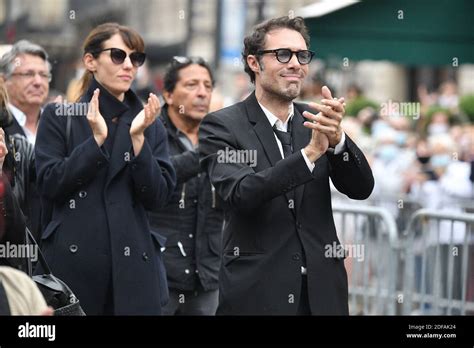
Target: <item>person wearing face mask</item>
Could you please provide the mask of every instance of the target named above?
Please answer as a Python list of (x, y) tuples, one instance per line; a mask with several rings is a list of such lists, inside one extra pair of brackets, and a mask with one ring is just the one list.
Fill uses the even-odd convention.
[(160, 110), (158, 98), (151, 93), (145, 106), (130, 88), (139, 68), (145, 62), (144, 41), (133, 29), (114, 23), (104, 23), (93, 29), (84, 42), (83, 61), (86, 71), (82, 79), (80, 99), (72, 105), (48, 104), (41, 117), (36, 144), (37, 181), (42, 200), (48, 208), (43, 220), (42, 247), (46, 259), (54, 274), (66, 282), (78, 297), (87, 315), (159, 315), (168, 298), (166, 276), (160, 250), (164, 243), (164, 238), (150, 231), (146, 211), (156, 209), (168, 201), (175, 187), (176, 177), (169, 157), (165, 129), (157, 117)]
[(428, 126), (427, 131), (429, 136), (433, 136), (438, 135), (447, 134), (449, 130), (449, 117), (447, 111), (440, 110), (433, 113), (430, 124)]

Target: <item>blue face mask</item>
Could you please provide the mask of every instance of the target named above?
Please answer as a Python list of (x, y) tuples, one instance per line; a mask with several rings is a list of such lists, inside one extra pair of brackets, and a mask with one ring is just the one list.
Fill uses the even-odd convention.
[(406, 144), (407, 138), (407, 134), (404, 132), (398, 132), (396, 138), (397, 144), (400, 146), (404, 146)]
[(449, 154), (441, 154), (437, 155), (433, 155), (430, 159), (430, 162), (433, 167), (444, 167), (448, 166), (451, 161), (451, 158)]
[(399, 152), (399, 148), (395, 145), (383, 145), (379, 150), (378, 152), (379, 158), (386, 162), (389, 162), (396, 158)]

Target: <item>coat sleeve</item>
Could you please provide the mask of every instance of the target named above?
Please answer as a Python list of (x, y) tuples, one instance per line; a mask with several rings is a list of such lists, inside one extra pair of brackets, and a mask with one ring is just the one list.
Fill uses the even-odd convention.
[(219, 195), (229, 206), (245, 212), (251, 212), (274, 198), (283, 194), (313, 179), (313, 175), (309, 170), (300, 150), (290, 156), (277, 162), (274, 167), (270, 167), (259, 172), (255, 172), (253, 168), (244, 163), (231, 163), (221, 159), (219, 154), (223, 154), (227, 147), (229, 152), (237, 151), (239, 147), (230, 130), (216, 114), (208, 114), (200, 125), (199, 137), (201, 166), (208, 172), (211, 182), (215, 187)]
[(189, 151), (189, 150), (177, 155), (171, 156), (171, 161), (176, 172), (177, 183), (182, 183), (187, 181), (197, 175), (202, 171), (199, 161), (199, 153), (196, 151)]
[(328, 154), (328, 157), (330, 165), (330, 175), (331, 179), (338, 191), (345, 194), (350, 198), (360, 200), (367, 199), (370, 195), (374, 187), (374, 180), (372, 172), (368, 163), (363, 153), (351, 139), (346, 135), (346, 150), (337, 155), (332, 154)]
[(83, 185), (94, 179), (98, 169), (108, 163), (108, 156), (97, 144), (91, 134), (84, 142), (75, 147), (68, 156), (67, 152), (66, 135), (66, 117), (55, 116), (55, 104), (48, 104), (44, 110), (40, 119), (35, 147), (37, 183), (40, 194), (51, 200), (64, 201), (73, 192)]
[(149, 130), (154, 130), (154, 135), (149, 137), (145, 136), (144, 144), (138, 156), (134, 157), (129, 163), (131, 170), (135, 195), (147, 210), (154, 210), (165, 205), (170, 199), (176, 184), (176, 174), (170, 160), (166, 133), (164, 127), (159, 119), (156, 119), (154, 127)]

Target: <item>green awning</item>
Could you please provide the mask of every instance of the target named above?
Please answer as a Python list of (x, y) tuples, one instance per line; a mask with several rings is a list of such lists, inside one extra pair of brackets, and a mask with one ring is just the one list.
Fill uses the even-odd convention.
[[(367, 59), (378, 60), (387, 60), (409, 65), (452, 65), (454, 61), (458, 64), (474, 63), (474, 1), (466, 0), (400, 0), (396, 1), (386, 0), (365, 0), (319, 17), (305, 18), (311, 37), (311, 49), (316, 52), (317, 57), (324, 59), (336, 58), (341, 59), (347, 57), (350, 61)], [(305, 16), (303, 8), (301, 13)]]

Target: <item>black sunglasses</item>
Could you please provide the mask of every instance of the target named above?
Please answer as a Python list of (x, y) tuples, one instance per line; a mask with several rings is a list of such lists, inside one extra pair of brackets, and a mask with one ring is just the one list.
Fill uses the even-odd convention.
[(296, 56), (298, 61), (301, 65), (305, 65), (310, 63), (312, 59), (315, 54), (313, 51), (307, 50), (293, 51), (289, 49), (283, 48), (278, 49), (268, 50), (259, 50), (256, 54), (263, 55), (261, 54), (271, 53), (275, 54), (277, 59), (281, 63), (288, 63), (292, 58), (294, 53)]
[[(117, 48), (109, 48), (96, 52), (99, 53), (106, 51), (110, 51), (110, 53), (111, 59), (114, 64), (122, 64), (125, 60), (127, 56), (127, 54), (124, 50)], [(138, 67), (139, 67), (144, 64), (146, 58), (146, 54), (142, 52), (132, 52), (129, 56), (131, 62), (133, 66)]]

